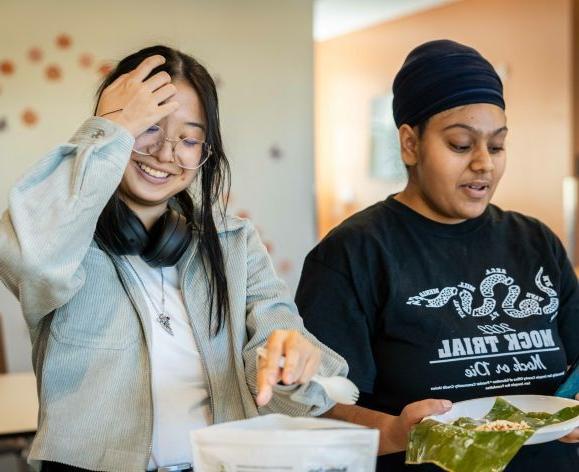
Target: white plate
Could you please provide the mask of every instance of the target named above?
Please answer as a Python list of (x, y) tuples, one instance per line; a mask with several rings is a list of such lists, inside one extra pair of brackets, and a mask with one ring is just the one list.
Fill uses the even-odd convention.
[[(552, 414), (566, 407), (579, 405), (579, 401), (563, 398), (550, 396), (530, 395), (507, 395), (501, 397), (516, 407), (526, 412), (544, 412)], [(473, 399), (454, 403), (452, 409), (445, 414), (428, 417), (437, 421), (445, 423), (451, 423), (461, 417), (468, 417), (476, 419), (481, 419), (489, 412), (494, 404), (497, 397), (484, 397), (486, 398)], [(579, 416), (570, 420), (556, 424), (547, 426), (540, 428), (526, 441), (525, 445), (537, 444), (552, 441), (560, 438), (571, 432), (574, 428), (579, 427)]]

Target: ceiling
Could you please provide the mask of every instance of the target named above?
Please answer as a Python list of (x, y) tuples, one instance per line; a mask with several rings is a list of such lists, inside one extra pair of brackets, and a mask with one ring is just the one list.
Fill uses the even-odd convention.
[(383, 22), (411, 14), (458, 0), (314, 0), (314, 40), (321, 41), (328, 39)]

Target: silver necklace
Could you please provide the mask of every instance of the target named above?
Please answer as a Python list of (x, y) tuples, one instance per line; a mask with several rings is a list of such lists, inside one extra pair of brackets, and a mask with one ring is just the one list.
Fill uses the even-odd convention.
[(162, 302), (161, 311), (159, 309), (146, 289), (145, 285), (143, 281), (136, 270), (128, 259), (129, 258), (125, 258), (127, 262), (136, 276), (140, 283), (142, 287), (144, 292), (151, 304), (151, 305), (158, 313), (156, 320), (161, 326), (169, 335), (174, 336), (174, 333), (170, 322), (171, 320), (169, 316), (165, 312), (165, 297), (164, 280), (163, 267), (160, 268), (161, 278), (162, 298)]

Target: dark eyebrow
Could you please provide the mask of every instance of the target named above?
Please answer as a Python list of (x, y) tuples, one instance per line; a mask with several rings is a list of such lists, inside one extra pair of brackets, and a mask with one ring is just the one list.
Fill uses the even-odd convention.
[[(465, 124), (460, 123), (456, 123), (448, 126), (443, 129), (443, 131), (445, 131), (452, 128), (462, 128), (467, 130), (470, 132), (481, 135), (484, 134), (479, 130), (475, 129), (475, 128)], [(495, 136), (501, 133), (501, 132), (508, 131), (508, 127), (504, 126), (488, 134), (491, 136)]]
[(193, 127), (197, 127), (201, 129), (205, 132), (206, 132), (206, 129), (204, 125), (200, 123), (194, 122), (186, 122), (185, 124)]

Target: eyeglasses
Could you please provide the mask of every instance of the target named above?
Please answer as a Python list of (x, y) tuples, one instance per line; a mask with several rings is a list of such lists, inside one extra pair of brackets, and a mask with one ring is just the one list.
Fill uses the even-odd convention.
[(139, 155), (148, 156), (157, 156), (167, 141), (171, 145), (174, 161), (181, 168), (189, 170), (195, 170), (201, 167), (209, 158), (212, 154), (211, 145), (203, 141), (193, 138), (188, 137), (177, 140), (172, 140), (167, 138), (163, 129), (157, 125), (152, 125), (144, 132), (137, 137), (134, 144), (133, 151)]

